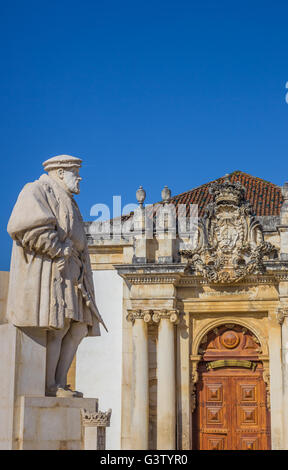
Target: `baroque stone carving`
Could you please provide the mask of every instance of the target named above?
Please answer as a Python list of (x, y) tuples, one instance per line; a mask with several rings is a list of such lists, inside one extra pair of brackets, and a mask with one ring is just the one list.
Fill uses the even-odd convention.
[(276, 249), (271, 243), (264, 241), (262, 228), (259, 222), (253, 215), (250, 205), (245, 199), (245, 188), (238, 182), (233, 184), (227, 176), (224, 182), (211, 185), (210, 192), (213, 197), (213, 202), (208, 205), (203, 219), (199, 220), (198, 235), (198, 243), (196, 249), (179, 251), (181, 255), (188, 260), (186, 272), (195, 273), (202, 276), (212, 283), (230, 283), (237, 282), (251, 274), (261, 274), (265, 272), (265, 267), (263, 261), (265, 257), (271, 257), (276, 255)]
[(282, 325), (284, 321), (285, 317), (288, 317), (288, 305), (282, 305), (284, 306), (280, 306), (277, 310), (277, 319), (279, 324)]
[(270, 412), (271, 411), (271, 407), (270, 388), (270, 379), (269, 368), (269, 364), (267, 364), (263, 361), (264, 370), (263, 371), (263, 379), (265, 383), (266, 387), (266, 392), (267, 408)]
[(155, 311), (152, 318), (153, 322), (158, 323), (159, 323), (162, 318), (164, 318), (169, 319), (171, 323), (176, 324), (178, 324), (179, 320), (179, 315), (177, 310), (162, 310), (160, 311)]
[(136, 319), (144, 319), (144, 312), (139, 309), (140, 310), (128, 310), (128, 313), (126, 317), (126, 320), (131, 322), (133, 325)]
[(192, 360), (191, 368), (191, 372), (190, 391), (190, 399), (191, 412), (192, 414), (195, 410), (197, 405), (197, 392), (196, 388), (199, 377), (198, 370), (197, 370), (200, 356), (196, 359)]
[(220, 340), (223, 346), (228, 349), (233, 349), (237, 347), (240, 341), (240, 338), (238, 334), (232, 330), (228, 330), (224, 332), (220, 338)]

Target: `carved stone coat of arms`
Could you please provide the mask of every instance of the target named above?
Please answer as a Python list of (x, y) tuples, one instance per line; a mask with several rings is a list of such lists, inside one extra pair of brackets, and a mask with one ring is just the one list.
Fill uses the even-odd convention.
[(211, 184), (210, 191), (214, 201), (207, 206), (203, 219), (199, 219), (198, 234), (198, 242), (195, 250), (183, 250), (179, 253), (189, 261), (186, 271), (204, 276), (210, 283), (232, 283), (240, 280), (250, 274), (259, 274), (265, 271), (263, 260), (268, 257), (275, 257), (276, 249), (271, 243), (264, 241), (263, 231), (260, 222), (253, 216), (251, 206), (245, 199), (245, 188), (238, 182), (233, 184), (227, 176), (223, 182)]

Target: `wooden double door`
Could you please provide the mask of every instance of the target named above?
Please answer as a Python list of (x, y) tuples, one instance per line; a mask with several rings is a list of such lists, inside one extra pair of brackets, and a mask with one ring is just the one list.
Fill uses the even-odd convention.
[(267, 408), (266, 387), (263, 377), (262, 365), (258, 364), (255, 371), (239, 367), (225, 367), (209, 371), (203, 362), (199, 369), (199, 380), (197, 384), (197, 407), (194, 414), (193, 431), (193, 447), (202, 450), (265, 450), (270, 448), (270, 416)]

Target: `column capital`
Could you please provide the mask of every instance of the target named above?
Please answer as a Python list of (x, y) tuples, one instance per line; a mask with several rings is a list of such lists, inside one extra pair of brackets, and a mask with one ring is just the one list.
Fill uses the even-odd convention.
[(276, 312), (277, 316), (278, 323), (281, 325), (282, 325), (286, 317), (288, 317), (288, 304), (284, 304), (284, 305), (279, 306)]
[(173, 324), (178, 324), (179, 322), (179, 311), (175, 309), (171, 310), (168, 310), (164, 309), (162, 310), (155, 310), (153, 311), (152, 320), (155, 323), (159, 323), (161, 319), (168, 319)]
[(142, 309), (134, 310), (129, 310), (131, 309), (127, 310), (128, 313), (126, 317), (126, 320), (132, 322), (133, 325), (135, 322), (135, 320), (140, 319), (147, 323), (151, 322), (152, 318), (153, 311), (151, 310), (140, 310)]
[(81, 417), (83, 426), (100, 427), (109, 427), (110, 425), (110, 420), (112, 412), (112, 409), (110, 409), (106, 412), (99, 411), (91, 413), (85, 409), (81, 409)]
[(151, 310), (152, 309), (147, 310), (135, 309), (129, 309), (125, 320), (132, 322), (133, 325), (136, 319), (140, 319), (147, 323), (153, 323), (157, 324), (160, 323), (161, 319), (168, 319), (173, 324), (177, 325), (180, 320), (179, 311), (175, 309)]

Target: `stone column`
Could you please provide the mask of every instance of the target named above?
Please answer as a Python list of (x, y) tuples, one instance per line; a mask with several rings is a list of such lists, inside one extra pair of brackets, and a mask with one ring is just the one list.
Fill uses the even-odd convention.
[(176, 391), (175, 368), (175, 345), (174, 326), (178, 321), (178, 313), (174, 310), (168, 311), (155, 312), (152, 320), (159, 324), (157, 351), (157, 450), (176, 450)]
[(284, 449), (288, 449), (288, 305), (284, 305), (286, 306), (281, 306), (278, 310), (278, 319), (281, 326), (281, 332), (282, 354), (282, 366), (283, 388), (283, 437)]
[(150, 314), (140, 311), (129, 312), (127, 319), (131, 321), (133, 325), (132, 330), (133, 354), (133, 371), (132, 386), (131, 435), (132, 449), (137, 450), (148, 450), (148, 444), (149, 412), (149, 389), (148, 366), (148, 332), (147, 325), (151, 318)]
[[(288, 450), (288, 279), (283, 276), (279, 283), (279, 299), (280, 303), (278, 311), (278, 319), (281, 326), (281, 336), (282, 358), (282, 376), (283, 398), (283, 448)], [(282, 189), (283, 201), (280, 212), (280, 225), (278, 226), (278, 230), (280, 237), (280, 259), (284, 261), (288, 261), (288, 182), (285, 182)]]

